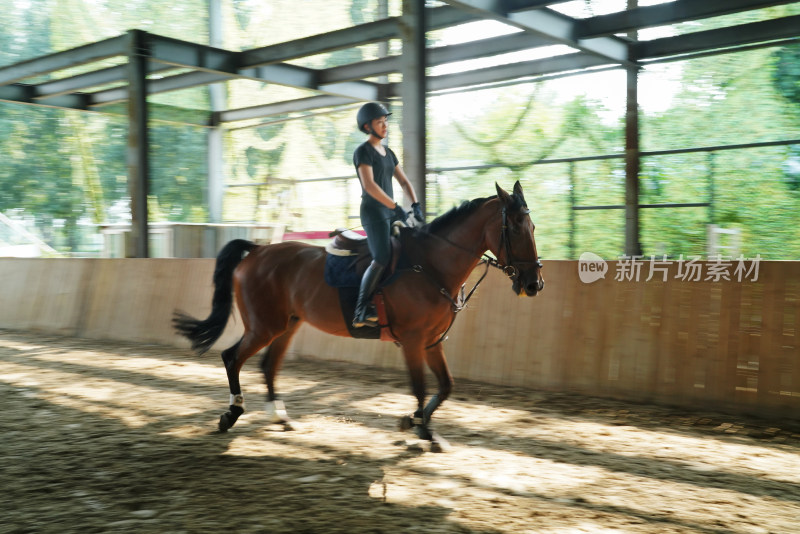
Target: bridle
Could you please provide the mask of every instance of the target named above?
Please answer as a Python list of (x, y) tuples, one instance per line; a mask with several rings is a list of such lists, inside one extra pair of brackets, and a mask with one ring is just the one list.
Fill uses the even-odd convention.
[[(507, 207), (503, 206), (501, 210), (501, 220), (500, 243), (505, 253), (506, 263), (501, 263), (498, 259), (483, 253), (481, 257), (476, 255), (475, 249), (469, 249), (458, 244), (444, 237), (434, 234), (429, 234), (440, 240), (444, 241), (455, 248), (480, 259), (479, 264), (487, 264), (487, 271), (490, 266), (501, 270), (509, 279), (514, 280), (519, 276), (520, 272), (515, 264), (534, 265), (541, 269), (543, 264), (537, 259), (533, 261), (525, 260), (515, 260), (512, 252), (511, 241), (508, 229), (508, 222)], [(531, 210), (526, 207), (522, 210), (525, 215), (529, 214)], [(422, 272), (421, 266), (414, 266), (414, 270)], [(485, 273), (478, 282), (482, 281), (485, 276)], [(470, 295), (474, 292), (474, 288)]]
[[(501, 232), (500, 239), (501, 245), (504, 249), (506, 262), (503, 264), (497, 259), (484, 254), (484, 260), (490, 265), (501, 270), (510, 280), (515, 280), (519, 276), (520, 272), (515, 264), (534, 264), (541, 269), (542, 265), (538, 259), (533, 261), (519, 260), (515, 261), (512, 252), (510, 234), (509, 236), (507, 209), (504, 204), (501, 211)], [(523, 214), (529, 214), (531, 209), (523, 208)]]

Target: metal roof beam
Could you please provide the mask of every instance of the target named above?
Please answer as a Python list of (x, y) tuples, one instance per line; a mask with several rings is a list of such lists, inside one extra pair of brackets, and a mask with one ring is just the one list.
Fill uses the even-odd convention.
[(42, 106), (68, 109), (83, 110), (89, 110), (90, 98), (88, 94), (82, 93), (77, 93), (59, 96), (44, 100), (36, 100), (36, 86), (24, 84), (8, 84), (10, 85), (0, 86), (0, 101), (4, 101), (25, 104), (32, 104)]
[(229, 75), (220, 73), (203, 71), (195, 71), (147, 81), (148, 94), (157, 94), (196, 87), (224, 81), (231, 79)]
[(519, 3), (506, 0), (444, 0), (449, 4), (492, 19), (521, 28), (525, 31), (540, 35), (551, 39), (555, 42), (569, 46), (613, 61), (626, 66), (630, 66), (628, 42), (616, 37), (600, 37), (584, 39), (578, 36), (576, 20), (565, 16), (547, 8), (519, 10)]
[(701, 2), (694, 0), (674, 0), (676, 1), (656, 5), (640, 7), (614, 13), (592, 17), (577, 22), (577, 33), (583, 38), (596, 37), (693, 20), (712, 17), (790, 3), (794, 3), (797, 0), (705, 0)]
[(533, 9), (545, 7), (556, 4), (565, 3), (573, 0), (526, 0), (524, 8), (528, 8)]
[(552, 40), (542, 36), (524, 32), (520, 32), (509, 35), (478, 40), (456, 45), (428, 48), (429, 65), (440, 65), (448, 63), (486, 57), (553, 45)]
[(245, 108), (223, 111), (215, 113), (219, 122), (230, 122), (253, 119), (294, 112), (305, 111), (330, 107), (334, 107), (353, 103), (352, 99), (328, 95), (317, 96)]
[[(273, 63), (306, 57), (337, 50), (365, 45), (400, 37), (398, 26), (399, 17), (392, 17), (376, 21), (312, 36), (249, 50), (242, 51), (242, 63), (251, 66)], [(479, 16), (450, 7), (430, 8), (426, 14), (427, 30), (432, 30), (479, 20)]]
[(9, 102), (28, 103), (35, 103), (34, 98), (35, 91), (33, 85), (19, 84), (14, 84), (0, 86), (0, 100)]
[[(148, 95), (158, 94), (178, 90), (182, 90), (228, 80), (232, 77), (225, 74), (203, 71), (196, 71), (172, 76), (160, 79), (146, 81)], [(89, 93), (90, 99), (90, 106), (94, 108), (112, 105), (126, 101), (129, 95), (127, 86), (122, 86), (105, 90)]]
[[(617, 66), (615, 62), (592, 55), (579, 52), (542, 59), (503, 65), (454, 74), (430, 77), (428, 79), (428, 90), (433, 91), (439, 91), (493, 83), (522, 78), (568, 72), (592, 67), (609, 66)], [(396, 96), (397, 84), (391, 84), (389, 92), (390, 96)]]
[[(4, 86), (0, 86), (0, 100), (17, 104), (21, 104), (95, 112), (101, 111), (92, 105), (92, 95), (87, 93), (77, 93), (64, 95), (41, 101), (37, 101), (34, 97), (36, 86), (21, 84), (11, 84)], [(187, 124), (198, 126), (208, 127), (210, 123), (210, 113), (200, 111), (152, 103), (148, 106), (152, 108), (150, 119), (155, 121), (176, 124)], [(123, 105), (102, 108), (102, 113), (125, 117), (127, 116), (127, 107)]]
[(800, 15), (786, 17), (711, 30), (701, 31), (677, 36), (638, 42), (633, 46), (633, 52), (637, 59), (643, 60), (669, 57), (718, 49), (723, 53), (728, 48), (757, 43), (763, 43), (765, 47), (775, 40), (800, 37)]
[(122, 35), (64, 51), (17, 63), (4, 67), (0, 67), (0, 85), (16, 82), (24, 79), (49, 73), (116, 56), (127, 54), (128, 35)]
[[(150, 35), (150, 53), (153, 60), (175, 66), (194, 68), (218, 74), (226, 75), (230, 78), (246, 78), (257, 81), (313, 90), (348, 97), (354, 100), (373, 100), (377, 98), (378, 88), (376, 84), (365, 82), (331, 83), (319, 84), (318, 70), (284, 63), (276, 63), (258, 66), (247, 65), (242, 61), (244, 52), (230, 52), (215, 48), (158, 36)], [(196, 80), (209, 79), (199, 74), (192, 77), (180, 75), (178, 80), (163, 79), (153, 85), (153, 91), (178, 90), (189, 86), (180, 84), (186, 82), (196, 85)], [(221, 76), (211, 81), (225, 81)]]
[(234, 73), (240, 66), (240, 53), (153, 34), (146, 34), (146, 43), (150, 60), (175, 66), (195, 68), (208, 71)]
[[(497, 55), (551, 45), (553, 40), (523, 32), (499, 37), (483, 39), (461, 44), (430, 48), (427, 51), (427, 66), (435, 66), (455, 62)], [(330, 68), (319, 71), (320, 82), (337, 82), (360, 79), (384, 75), (400, 71), (400, 56), (391, 56), (374, 60), (358, 62)]]
[(347, 64), (341, 66), (328, 68), (320, 71), (319, 78), (322, 83), (328, 83), (358, 80), (371, 77), (387, 75), (391, 73), (399, 72), (401, 67), (401, 56), (396, 55), (377, 59)]
[(282, 85), (307, 89), (314, 89), (318, 86), (317, 79), (317, 74), (315, 70), (303, 67), (285, 64), (273, 64), (263, 66), (243, 69), (238, 72), (240, 76), (257, 81), (276, 83)]
[[(34, 85), (37, 99), (48, 99), (57, 96), (104, 85), (123, 82), (127, 81), (127, 65), (119, 65), (117, 66), (90, 72), (70, 77), (45, 82)], [(148, 63), (148, 73), (154, 73), (163, 72), (175, 69), (175, 67), (161, 64)]]

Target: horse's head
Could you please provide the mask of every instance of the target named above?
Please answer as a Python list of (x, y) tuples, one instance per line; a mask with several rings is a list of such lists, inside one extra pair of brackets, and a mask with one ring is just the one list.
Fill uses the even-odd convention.
[(514, 185), (512, 195), (496, 184), (497, 193), (501, 209), (501, 219), (499, 236), (489, 236), (489, 247), (497, 259), (500, 265), (512, 281), (512, 289), (518, 296), (536, 296), (544, 287), (544, 281), (541, 275), (542, 266), (539, 260), (534, 235), (535, 227), (531, 219), (529, 210), (519, 180)]

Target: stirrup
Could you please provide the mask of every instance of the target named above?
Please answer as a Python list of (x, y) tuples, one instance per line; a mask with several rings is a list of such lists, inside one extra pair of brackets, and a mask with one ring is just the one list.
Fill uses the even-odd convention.
[(370, 327), (374, 327), (378, 326), (379, 320), (374, 306), (370, 306), (360, 314), (356, 313), (353, 320), (352, 325), (355, 328)]

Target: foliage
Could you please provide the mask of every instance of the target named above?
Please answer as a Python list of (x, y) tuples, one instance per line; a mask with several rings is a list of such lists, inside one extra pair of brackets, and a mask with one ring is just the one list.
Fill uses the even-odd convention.
[[(556, 83), (544, 82), (429, 98), (428, 166), (463, 168), (428, 175), (429, 210), (442, 212), (463, 200), (492, 193), (494, 180), (505, 186), (520, 178), (534, 213), (541, 254), (547, 258), (573, 258), (588, 249), (610, 259), (624, 253), (624, 210), (572, 210), (576, 207), (622, 205), (625, 199), (625, 169), (622, 157), (571, 162), (567, 158), (624, 154), (624, 109), (593, 97), (597, 78), (587, 75), (570, 77), (568, 97)], [(650, 204), (711, 202), (711, 207), (641, 209), (641, 239), (645, 254), (704, 255), (708, 223), (741, 231), (743, 255), (767, 258), (800, 259), (800, 237), (795, 215), (800, 211), (800, 145), (643, 156), (640, 175), (641, 203)], [(127, 220), (127, 128), (124, 116), (89, 114), (0, 103), (0, 211), (28, 221), (51, 244), (66, 252), (89, 252), (79, 228)], [(360, 191), (352, 167), (352, 152), (364, 138), (354, 127), (354, 107), (335, 113), (273, 118), (269, 124), (228, 131), (226, 138), (226, 185), (224, 220), (247, 222), (280, 222), (298, 230), (354, 225)], [(800, 123), (800, 45), (720, 55), (680, 62), (680, 85), (668, 107), (641, 113), (641, 148), (644, 152), (796, 138)], [(78, 1), (32, 0), (15, 4), (0, 27), (0, 66), (120, 34), (133, 27), (181, 39), (207, 41), (207, 5), (205, 0), (108, 0)], [(247, 49), (368, 22), (378, 17), (378, 0), (314, 3), (315, 10), (291, 0), (222, 0), (226, 49)], [(206, 134), (201, 128), (160, 124), (151, 127), (151, 220), (206, 222)], [(310, 92), (254, 82), (227, 83), (227, 106), (238, 108), (309, 96)], [(298, 63), (317, 68), (376, 58), (377, 44), (306, 58)], [(151, 98), (153, 106), (167, 104), (189, 110), (208, 110), (208, 90), (199, 88)], [(389, 143), (402, 159), (400, 127), (403, 107), (394, 103)], [(795, 13), (798, 7), (771, 7), (776, 16)], [(315, 181), (319, 178), (351, 176), (350, 180)], [(693, 29), (711, 27), (715, 21), (700, 21)], [(392, 0), (389, 14), (397, 14), (400, 2)]]
[(778, 91), (783, 97), (796, 104), (800, 104), (800, 44), (794, 44), (779, 48), (774, 53), (774, 59), (775, 63), (773, 73), (773, 81)]
[[(127, 127), (124, 116), (100, 115), (0, 103), (0, 142), (4, 157), (0, 159), (0, 212), (15, 215), (34, 225), (45, 240), (62, 252), (91, 253), (98, 243), (81, 242), (83, 226), (121, 222), (129, 219), (124, 208), (128, 204), (127, 171)], [(48, 2), (42, 0), (19, 5), (9, 15), (18, 20), (0, 27), (0, 64), (7, 64), (73, 47), (105, 37), (119, 34), (132, 27), (143, 27), (166, 35), (177, 34), (177, 28), (197, 30), (194, 35), (202, 35), (205, 22), (204, 1), (196, 0), (168, 4), (154, 0), (140, 0), (122, 5), (112, 0), (97, 1), (90, 10), (84, 2)], [(207, 218), (203, 195), (206, 179), (205, 134), (202, 129), (170, 125), (154, 125), (151, 129), (151, 173), (150, 196), (151, 220), (199, 221)], [(193, 93), (178, 98), (177, 104), (189, 107), (208, 106)], [(178, 24), (173, 17), (199, 8), (200, 19), (183, 17)]]
[[(647, 158), (643, 159), (642, 188), (644, 201), (694, 202), (713, 201), (711, 208), (680, 208), (667, 213), (649, 214), (643, 220), (642, 243), (647, 251), (665, 251), (671, 255), (704, 253), (706, 224), (712, 223), (741, 231), (742, 253), (751, 257), (759, 254), (764, 258), (800, 258), (800, 237), (790, 214), (800, 209), (800, 200), (795, 189), (787, 186), (782, 166), (793, 150), (787, 146), (718, 151), (706, 154), (687, 154)], [(798, 130), (798, 105), (780, 97), (771, 68), (771, 50), (758, 50), (685, 62), (682, 88), (672, 107), (663, 113), (642, 118), (643, 150), (725, 145), (795, 138)]]

